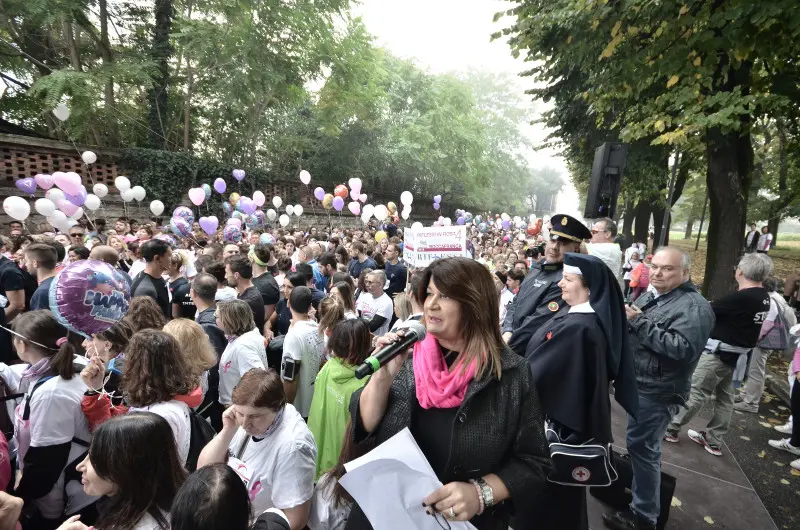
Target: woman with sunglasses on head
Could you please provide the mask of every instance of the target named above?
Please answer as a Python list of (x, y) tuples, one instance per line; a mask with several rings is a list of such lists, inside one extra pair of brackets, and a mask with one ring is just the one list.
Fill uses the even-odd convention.
[(24, 501), (23, 522), (25, 528), (54, 529), (62, 522), (64, 516), (79, 513), (89, 522), (93, 522), (97, 514), (95, 506), (96, 498), (85, 493), (80, 485), (76, 465), (82, 460), (91, 439), (87, 421), (81, 409), (81, 404), (86, 386), (76, 374), (73, 362), (75, 349), (67, 339), (67, 331), (58, 323), (49, 310), (39, 310), (21, 314), (12, 322), (13, 344), (21, 360), (28, 365), (16, 383), (5, 379), (11, 391), (25, 394), (18, 406), (15, 415), (15, 435), (18, 467), (22, 475), (14, 494)]
[[(84, 490), (88, 495), (106, 497), (97, 520), (91, 528), (98, 530), (170, 530), (169, 514), (172, 503), (187, 474), (178, 455), (169, 423), (159, 415), (149, 412), (135, 412), (108, 420), (96, 431), (88, 454), (78, 466)], [(87, 522), (83, 516), (72, 516), (58, 530), (88, 530)]]
[[(526, 361), (508, 348), (500, 335), (498, 299), (491, 275), (485, 267), (467, 258), (438, 259), (420, 273), (417, 297), (423, 304), (427, 337), (414, 345), (412, 358), (408, 351), (396, 357), (373, 374), (365, 387), (354, 392), (350, 404), (350, 415), (354, 425), (354, 443), (372, 442), (381, 443), (406, 428), (410, 430), (443, 486), (439, 490), (419, 492), (420, 508), (432, 515), (452, 521), (469, 521), (479, 529), (508, 529), (510, 521), (510, 501), (516, 506), (529, 502), (544, 485), (550, 459), (544, 433), (544, 417)], [(359, 506), (353, 506), (346, 528), (350, 530), (373, 528)], [(397, 335), (390, 333), (377, 340), (378, 349), (398, 339)]]

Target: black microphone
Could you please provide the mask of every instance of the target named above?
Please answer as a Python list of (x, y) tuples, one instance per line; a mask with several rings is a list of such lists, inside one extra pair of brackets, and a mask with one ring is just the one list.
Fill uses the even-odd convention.
[(375, 372), (399, 354), (403, 353), (413, 344), (424, 339), (426, 335), (426, 330), (424, 326), (416, 321), (410, 321), (401, 325), (399, 329), (404, 331), (404, 335), (397, 341), (387, 346), (375, 354), (367, 358), (355, 371), (355, 378), (361, 379)]

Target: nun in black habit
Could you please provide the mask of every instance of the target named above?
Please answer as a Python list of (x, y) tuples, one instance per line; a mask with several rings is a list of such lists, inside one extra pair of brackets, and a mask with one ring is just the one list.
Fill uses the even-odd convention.
[[(527, 356), (542, 406), (547, 417), (561, 431), (562, 439), (569, 436), (570, 442), (582, 443), (591, 440), (606, 443), (612, 443), (609, 387), (614, 382), (615, 398), (629, 414), (636, 417), (638, 410), (638, 396), (632, 352), (629, 346), (623, 296), (613, 272), (597, 257), (567, 252), (564, 263), (563, 278), (559, 283), (566, 306), (531, 337)], [(537, 529), (580, 530), (588, 529), (585, 487), (549, 483), (542, 495), (536, 499), (532, 522)]]

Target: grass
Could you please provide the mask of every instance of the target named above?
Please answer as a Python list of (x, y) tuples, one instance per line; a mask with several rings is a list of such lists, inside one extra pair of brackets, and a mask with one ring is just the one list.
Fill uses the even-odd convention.
[[(791, 272), (800, 267), (800, 239), (794, 241), (789, 237), (797, 234), (787, 234), (787, 237), (781, 236), (781, 241), (769, 254), (774, 264), (773, 276), (783, 281)], [(691, 265), (692, 281), (701, 285), (704, 279), (706, 260), (706, 240), (701, 238), (698, 250), (694, 251), (696, 236), (690, 240), (683, 239), (684, 234), (680, 232), (670, 232), (670, 243), (689, 252), (692, 261)], [(724, 271), (728, 273), (733, 271)]]

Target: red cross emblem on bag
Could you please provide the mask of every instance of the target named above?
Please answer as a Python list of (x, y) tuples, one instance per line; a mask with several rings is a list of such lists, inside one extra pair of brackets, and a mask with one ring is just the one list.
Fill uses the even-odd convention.
[(591, 476), (590, 471), (584, 467), (580, 466), (573, 469), (571, 474), (573, 479), (579, 482), (585, 482), (589, 480)]

